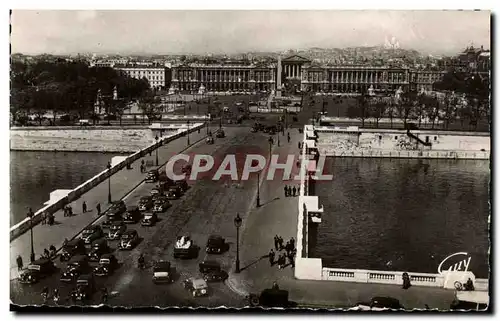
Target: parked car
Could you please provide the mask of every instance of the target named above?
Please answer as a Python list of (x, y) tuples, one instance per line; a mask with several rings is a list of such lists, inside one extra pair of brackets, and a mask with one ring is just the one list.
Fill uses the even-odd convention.
[(155, 213), (145, 213), (141, 221), (141, 225), (144, 226), (152, 226), (156, 224), (158, 220), (157, 214)]
[(169, 188), (169, 189), (166, 193), (166, 195), (167, 199), (171, 200), (175, 200), (180, 198), (181, 196), (181, 192), (180, 188), (176, 186), (173, 186)]
[(82, 234), (81, 238), (84, 240), (85, 244), (90, 244), (94, 241), (104, 236), (104, 233), (100, 225), (94, 225), (82, 231)]
[(191, 278), (184, 280), (182, 283), (184, 288), (191, 292), (192, 296), (195, 297), (204, 296), (208, 295), (208, 285), (206, 281), (200, 278)]
[(109, 229), (110, 227), (110, 226), (118, 222), (122, 222), (123, 220), (123, 214), (115, 214), (109, 215), (109, 212), (104, 222), (101, 225), (104, 230), (104, 228)]
[(111, 274), (117, 269), (119, 265), (117, 260), (116, 257), (112, 254), (103, 254), (100, 259), (99, 261), (99, 265), (98, 266), (94, 268), (94, 274), (97, 276), (107, 276)]
[(51, 260), (43, 258), (43, 259), (36, 260), (27, 266), (27, 267), (20, 276), (20, 282), (26, 284), (33, 284), (44, 278), (53, 274), (57, 269)]
[(153, 204), (152, 196), (144, 196), (142, 197), (141, 197), (138, 203), (138, 207), (139, 211), (146, 211), (152, 208)]
[(116, 201), (112, 203), (112, 205), (108, 211), (107, 214), (114, 215), (120, 215), (124, 213), (127, 209), (127, 207), (124, 201), (122, 200), (118, 201)]
[(247, 297), (251, 306), (274, 307), (284, 307), (282, 308), (293, 307), (297, 305), (289, 301), (289, 292), (285, 290), (275, 289), (265, 289), (259, 295), (251, 294)]
[(225, 241), (225, 239), (218, 235), (210, 235), (207, 242), (206, 248), (206, 252), (212, 254), (220, 254), (227, 250), (228, 245)]
[(95, 282), (93, 276), (90, 274), (85, 274), (87, 275), (82, 275), (78, 278), (75, 291), (73, 291), (72, 295), (76, 300), (81, 301), (89, 300), (95, 292), (96, 290)]
[(88, 254), (89, 261), (98, 262), (100, 258), (103, 254), (109, 253), (110, 251), (109, 245), (105, 239), (99, 239), (94, 242), (90, 251)]
[(68, 241), (68, 243), (63, 246), (62, 252), (60, 256), (60, 260), (61, 262), (65, 261), (69, 261), (74, 255), (82, 254), (85, 255), (86, 253), (85, 242), (81, 239), (77, 238), (70, 241)]
[(167, 198), (163, 196), (157, 197), (154, 203), (153, 210), (151, 210), (155, 213), (161, 213), (166, 211), (171, 205)]
[(399, 310), (405, 308), (400, 304), (399, 300), (391, 297), (374, 297), (368, 302), (363, 302), (357, 303), (355, 307), (349, 310), (372, 311), (381, 311), (390, 309), (393, 310)]
[[(183, 193), (189, 189), (189, 185), (188, 185), (186, 180), (184, 179), (182, 180), (175, 181), (174, 186), (176, 186), (180, 188), (180, 192)], [(206, 160), (201, 160), (203, 161), (199, 163), (201, 163)]]
[(221, 270), (221, 266), (220, 263), (214, 260), (207, 260), (200, 263), (199, 264), (199, 270), (202, 274), (206, 274), (210, 272), (217, 272)]
[(172, 185), (170, 181), (162, 181), (153, 188), (150, 193), (152, 197), (159, 196), (163, 196), (166, 190), (168, 190), (169, 186), (171, 186)]
[(129, 207), (123, 216), (123, 221), (128, 224), (134, 224), (139, 222), (142, 217), (142, 214), (138, 207)]
[(67, 266), (66, 271), (63, 272), (59, 281), (68, 283), (71, 282), (76, 281), (79, 276), (88, 272), (89, 268), (88, 260), (87, 256), (83, 255), (77, 255), (72, 258), (69, 262)]
[(149, 170), (146, 175), (146, 180), (144, 180), (148, 183), (155, 183), (157, 180), (158, 182), (159, 174), (157, 170)]
[(122, 250), (130, 250), (134, 248), (139, 242), (139, 236), (137, 231), (135, 230), (127, 230), (122, 236), (119, 245), (119, 249)]
[(203, 277), (203, 279), (207, 282), (221, 282), (225, 281), (228, 277), (228, 273), (226, 271), (220, 270), (218, 271), (214, 271), (206, 273)]
[(225, 133), (223, 129), (219, 129), (221, 130), (217, 130), (216, 134), (216, 138), (223, 138), (225, 137)]
[(123, 233), (127, 229), (127, 225), (122, 221), (115, 221), (110, 227), (107, 237), (108, 240), (116, 240), (120, 239), (120, 238)]
[(173, 282), (171, 266), (170, 262), (166, 261), (157, 261), (159, 262), (155, 262), (153, 270), (153, 277), (152, 279), (155, 284), (165, 283), (169, 283)]
[(214, 140), (213, 137), (207, 137), (206, 139), (206, 143), (209, 144), (214, 144)]

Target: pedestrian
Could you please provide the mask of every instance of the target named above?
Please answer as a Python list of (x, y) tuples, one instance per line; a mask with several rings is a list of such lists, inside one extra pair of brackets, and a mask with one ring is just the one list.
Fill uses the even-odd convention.
[(99, 202), (96, 207), (98, 217), (99, 216), (101, 215), (101, 207)]
[(67, 213), (67, 208), (65, 205), (63, 208), (63, 216), (65, 217), (69, 216), (67, 215), (68, 211)]
[(50, 254), (49, 255), (50, 257), (55, 256), (56, 253), (56, 249), (54, 245), (50, 245), (49, 250)]
[(270, 266), (273, 266), (274, 264), (275, 253), (272, 248), (269, 253), (269, 258)]
[(295, 250), (295, 241), (293, 237), (291, 237), (290, 241), (291, 249), (294, 250)]
[(42, 225), (45, 225), (47, 223), (47, 219), (45, 218), (47, 217), (45, 213), (43, 213), (42, 216)]
[(87, 205), (85, 201), (83, 201), (82, 206), (82, 212), (85, 213), (87, 212)]
[(278, 235), (275, 235), (274, 240), (274, 244), (276, 252), (277, 251), (279, 250), (279, 240)]
[(286, 184), (284, 187), (284, 191), (285, 197), (288, 197), (288, 188)]
[(297, 196), (301, 195), (300, 194), (300, 186), (301, 185), (297, 186)]
[(293, 269), (294, 267), (294, 257), (293, 252), (290, 252), (288, 256), (289, 264), (290, 264)]
[(411, 287), (411, 284), (409, 276), (407, 272), (404, 272), (402, 276), (403, 280), (403, 284), (402, 288), (405, 289), (409, 289), (407, 288)]
[(292, 190), (294, 198), (296, 196), (296, 192), (297, 192), (295, 185)]
[(21, 256), (19, 254), (16, 259), (17, 264), (18, 268), (18, 271), (21, 271), (23, 268), (23, 261)]
[(288, 143), (290, 143), (291, 139), (289, 132), (287, 134)]
[(63, 243), (63, 246), (66, 246), (68, 243), (69, 242), (67, 238), (66, 237)]
[(68, 207), (68, 212), (69, 216), (72, 216), (73, 214), (72, 208), (69, 204)]
[(285, 249), (287, 256), (288, 256), (291, 250), (290, 246), (290, 242), (288, 240), (285, 245)]
[(278, 241), (279, 249), (282, 250), (283, 248), (283, 238), (280, 236), (278, 236)]
[(51, 257), (50, 256), (50, 255), (49, 251), (45, 248), (43, 254), (44, 252), (44, 256), (47, 258)]
[(282, 269), (283, 258), (282, 254), (280, 254), (277, 261), (278, 265), (278, 268), (281, 269)]
[(301, 149), (301, 144), (299, 140), (298, 145), (298, 149)]

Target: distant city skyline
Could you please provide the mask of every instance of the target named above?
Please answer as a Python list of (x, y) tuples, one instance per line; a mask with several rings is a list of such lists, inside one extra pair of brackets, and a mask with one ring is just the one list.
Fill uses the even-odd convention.
[(257, 52), (282, 51), (290, 49), (363, 47), (370, 46), (383, 46), (387, 39), (395, 39), (402, 49), (413, 49), (425, 54), (450, 55), (458, 53), (471, 44), (490, 49), (490, 28), (491, 12), (487, 11), (271, 11), (113, 11), (13, 10), (11, 17), (11, 53), (36, 54), (67, 54), (86, 53), (127, 55), (132, 54), (232, 54), (253, 51)]

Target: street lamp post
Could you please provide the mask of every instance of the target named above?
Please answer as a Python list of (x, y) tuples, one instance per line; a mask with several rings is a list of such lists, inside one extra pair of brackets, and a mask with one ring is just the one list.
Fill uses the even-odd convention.
[(30, 207), (27, 216), (29, 217), (30, 221), (30, 235), (31, 247), (30, 260), (31, 262), (35, 261), (34, 245), (33, 236), (33, 218), (34, 214), (31, 208)]
[[(156, 166), (159, 166), (158, 155), (158, 146), (156, 146)], [(158, 144), (158, 135), (156, 135), (155, 138), (156, 144)]]
[[(111, 175), (109, 175), (108, 178), (108, 203), (112, 203), (111, 190), (111, 186), (110, 181)], [(111, 164), (112, 163), (108, 162), (107, 166), (108, 172), (111, 168)]]
[(188, 119), (187, 124), (187, 142), (188, 146), (190, 145), (189, 130), (190, 121)]
[(257, 202), (256, 206), (257, 208), (261, 206), (260, 203), (260, 172), (261, 171), (257, 172), (258, 176), (257, 185)]
[(277, 145), (279, 148), (280, 145), (279, 132), (277, 132)]
[(239, 228), (240, 228), (242, 224), (242, 220), (239, 215), (238, 213), (235, 219), (234, 218), (234, 222), (237, 232), (237, 238), (236, 243), (237, 249), (236, 258), (236, 262), (235, 273), (240, 273), (240, 269), (239, 252)]
[(270, 136), (268, 140), (269, 144), (269, 157), (271, 158), (272, 147), (273, 141), (272, 137)]

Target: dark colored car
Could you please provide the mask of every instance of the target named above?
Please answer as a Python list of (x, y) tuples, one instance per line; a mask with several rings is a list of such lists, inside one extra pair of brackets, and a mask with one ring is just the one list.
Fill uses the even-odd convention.
[(141, 221), (141, 225), (144, 226), (152, 226), (156, 224), (158, 220), (157, 214), (155, 213), (145, 213)]
[(110, 225), (109, 231), (107, 237), (108, 240), (118, 240), (126, 229), (127, 229), (127, 225), (122, 221), (117, 221)]
[(112, 205), (108, 211), (107, 214), (112, 215), (120, 215), (124, 213), (127, 209), (126, 205), (124, 201), (120, 200), (121, 201), (116, 201), (112, 203)]
[(172, 185), (171, 182), (167, 181), (163, 181), (159, 183), (151, 190), (150, 194), (151, 192), (152, 197), (159, 196), (163, 196), (166, 190)]
[(103, 254), (109, 253), (110, 249), (106, 240), (105, 239), (101, 239), (94, 242), (90, 251), (88, 254), (89, 261), (97, 262)]
[(167, 199), (171, 200), (175, 200), (180, 198), (181, 196), (181, 192), (180, 188), (176, 186), (171, 186), (173, 187), (170, 187), (166, 194)]
[(206, 273), (203, 277), (203, 279), (207, 282), (221, 282), (225, 281), (228, 277), (228, 273), (222, 270), (217, 270), (219, 271), (214, 271)]
[(83, 301), (91, 299), (92, 295), (95, 293), (96, 289), (95, 282), (93, 276), (90, 274), (85, 274), (87, 275), (82, 275), (78, 278), (75, 291), (73, 291), (72, 295), (76, 300)]
[(123, 221), (123, 217), (121, 213), (120, 215), (115, 214), (111, 215), (107, 214), (107, 216), (105, 220), (101, 225), (103, 228), (108, 228), (115, 223)]
[(171, 265), (170, 262), (166, 261), (157, 261), (159, 262), (155, 262), (153, 270), (153, 277), (152, 279), (154, 284), (166, 283), (170, 283), (173, 282)]
[(81, 237), (85, 243), (86, 244), (90, 244), (94, 241), (104, 236), (104, 233), (100, 225), (94, 225), (82, 231), (82, 237)]
[(148, 183), (153, 183), (159, 180), (159, 174), (157, 170), (150, 170), (146, 175), (146, 180), (144, 180)]
[(144, 196), (143, 198), (142, 196), (138, 202), (138, 209), (141, 211), (146, 211), (152, 208), (153, 204), (152, 196)]
[(62, 252), (60, 256), (60, 260), (61, 262), (70, 260), (74, 255), (78, 255), (80, 254), (85, 255), (86, 253), (85, 242), (81, 239), (77, 238), (70, 241), (65, 245), (64, 244)]
[(122, 250), (132, 250), (139, 242), (139, 236), (137, 231), (135, 230), (127, 230), (122, 236), (119, 245), (119, 249)]
[(83, 255), (77, 255), (72, 258), (69, 262), (66, 269), (62, 274), (60, 280), (61, 282), (65, 282), (67, 283), (75, 281), (79, 276), (89, 271), (89, 267), (88, 260), (87, 256)]
[(102, 255), (99, 261), (99, 265), (98, 266), (94, 268), (94, 274), (97, 276), (107, 276), (113, 273), (118, 267), (119, 266), (118, 262), (116, 258), (113, 254), (105, 254), (103, 255)]
[(404, 309), (404, 307), (400, 304), (399, 300), (391, 297), (374, 297), (369, 301), (371, 302), (361, 302), (356, 305), (356, 309), (361, 310), (365, 310), (369, 311), (372, 310), (379, 311), (389, 309), (399, 310), (400, 309)]
[(250, 294), (248, 298), (251, 306), (274, 307), (282, 307), (284, 308), (293, 306), (289, 299), (288, 300), (289, 295), (288, 291), (284, 290), (276, 289), (264, 289), (260, 295)]
[(163, 196), (159, 196), (161, 197), (156, 198), (154, 203), (153, 210), (151, 210), (155, 213), (161, 213), (166, 211), (171, 205), (167, 198)]
[(202, 261), (199, 265), (199, 270), (202, 274), (206, 274), (212, 272), (217, 272), (221, 270), (221, 268), (220, 263), (214, 260), (205, 260), (207, 261)]
[(225, 133), (224, 130), (221, 129), (216, 132), (216, 137), (219, 138), (223, 138), (225, 137)]
[(141, 220), (142, 216), (142, 214), (138, 207), (130, 207), (123, 215), (123, 221), (128, 224), (133, 224), (137, 223)]
[(220, 254), (227, 250), (228, 245), (225, 241), (225, 239), (218, 235), (210, 235), (207, 242), (206, 248), (206, 252), (210, 254)]
[(189, 186), (186, 181), (187, 180), (177, 180), (179, 181), (175, 181), (174, 186), (176, 186), (180, 188), (180, 192), (182, 193), (188, 190)]
[(40, 259), (35, 261), (28, 265), (26, 270), (20, 275), (20, 282), (26, 284), (33, 284), (44, 278), (53, 274), (57, 269), (51, 260), (47, 259)]

